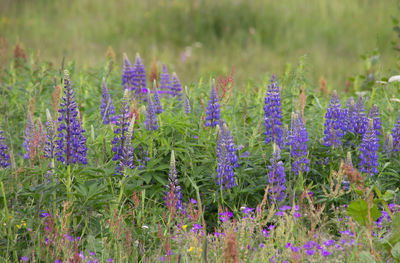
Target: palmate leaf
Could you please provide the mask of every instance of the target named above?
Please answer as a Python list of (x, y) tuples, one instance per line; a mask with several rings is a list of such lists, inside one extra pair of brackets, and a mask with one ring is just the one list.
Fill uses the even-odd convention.
[[(366, 201), (362, 199), (361, 199), (354, 201), (348, 206), (347, 211), (349, 216), (350, 216), (360, 224), (365, 226), (368, 222), (368, 205)], [(376, 205), (372, 205), (370, 212), (371, 219), (372, 221), (376, 221), (381, 215), (381, 213)]]

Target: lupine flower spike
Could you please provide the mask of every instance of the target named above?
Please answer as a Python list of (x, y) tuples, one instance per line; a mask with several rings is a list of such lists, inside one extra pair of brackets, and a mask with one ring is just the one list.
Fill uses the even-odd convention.
[(270, 195), (270, 199), (275, 202), (279, 202), (283, 200), (286, 196), (285, 189), (286, 191), (285, 181), (286, 183), (284, 167), (282, 162), (280, 159), (280, 151), (279, 147), (275, 143), (273, 146), (274, 150), (273, 151), (273, 158), (270, 159), (271, 164), (272, 165), (268, 166), (269, 171), (268, 176), (268, 182), (270, 187), (269, 190)]
[(329, 106), (325, 115), (324, 136), (324, 145), (330, 147), (339, 147), (343, 144), (340, 139), (344, 136), (345, 129), (345, 116), (343, 111), (341, 108), (340, 102), (336, 91), (334, 91), (330, 102)]
[(236, 153), (238, 148), (236, 148), (229, 130), (226, 124), (224, 123), (221, 129), (218, 125), (217, 131), (218, 135), (216, 151), (217, 159), (217, 166), (216, 170), (217, 174), (217, 184), (220, 186), (221, 190), (231, 188), (237, 186), (235, 182), (234, 168), (239, 166), (238, 163), (238, 159)]
[(381, 118), (380, 118), (378, 106), (375, 104), (374, 104), (371, 109), (368, 117), (372, 119), (373, 121), (373, 127), (375, 131), (376, 136), (378, 137), (381, 135), (381, 131), (380, 131), (382, 127), (381, 126)]
[(25, 130), (24, 139), (22, 146), (25, 150), (26, 151), (24, 155), (23, 156), (24, 159), (29, 159), (31, 151), (31, 149), (34, 137), (34, 129), (35, 129), (31, 112), (28, 112), (27, 117), (27, 122)]
[(158, 92), (156, 80), (153, 81), (153, 85), (154, 91), (153, 89), (154, 97), (153, 95), (154, 101), (155, 114), (159, 114), (163, 112), (163, 108), (161, 103), (159, 91)]
[(218, 125), (219, 124), (220, 116), (220, 106), (219, 102), (215, 85), (215, 80), (213, 79), (211, 88), (210, 99), (209, 99), (206, 113), (207, 115), (205, 121), (206, 119), (206, 121), (205, 125), (209, 127), (214, 127)]
[(178, 209), (182, 211), (184, 210), (184, 207), (182, 203), (182, 197), (181, 188), (179, 185), (177, 174), (175, 157), (174, 150), (172, 150), (171, 153), (171, 157), (169, 174), (168, 185), (166, 185), (167, 191), (165, 195), (166, 206), (171, 209)]
[(353, 112), (351, 121), (350, 126), (354, 126), (353, 132), (363, 135), (365, 132), (368, 125), (368, 120), (364, 111), (364, 102), (363, 97), (359, 96), (355, 105), (355, 107)]
[(58, 111), (60, 115), (58, 119), (58, 139), (55, 141), (57, 150), (56, 154), (57, 160), (68, 165), (78, 163), (87, 164), (86, 153), (87, 155), (86, 139), (84, 135), (85, 130), (81, 127), (81, 123), (78, 117), (78, 112), (75, 100), (74, 92), (71, 86), (68, 70), (64, 70), (64, 94)]
[(182, 88), (180, 82), (176, 73), (174, 72), (173, 71), (171, 82), (171, 89), (173, 97), (177, 97), (180, 101), (181, 100), (182, 94)]
[(304, 121), (301, 115), (302, 114), (294, 113), (292, 115), (292, 121), (290, 133), (289, 138), (289, 145), (291, 146), (290, 153), (292, 160), (293, 158), (292, 168), (292, 172), (297, 175), (301, 172), (308, 172), (309, 168), (308, 166), (309, 162), (308, 157), (307, 159), (308, 153), (307, 147), (308, 137), (308, 133), (305, 126)]
[(107, 88), (105, 78), (103, 78), (102, 85), (102, 97), (100, 107), (101, 105), (101, 114), (103, 122), (106, 125), (113, 122), (113, 116), (115, 113), (115, 109), (109, 92)]
[(144, 66), (140, 56), (138, 52), (136, 55), (134, 67), (133, 72), (133, 89), (135, 93), (135, 97), (140, 100), (140, 99), (145, 98), (148, 92), (147, 88), (146, 87), (146, 74)]
[(10, 156), (8, 152), (8, 147), (5, 143), (5, 139), (4, 132), (0, 127), (0, 167), (3, 168), (10, 166), (10, 161), (9, 163)]
[(400, 116), (399, 116), (395, 125), (395, 126), (392, 131), (393, 149), (394, 152), (396, 152), (400, 151)]
[(191, 110), (190, 101), (188, 95), (187, 86), (185, 86), (185, 105), (184, 103), (185, 114), (190, 114)]
[(129, 114), (130, 116), (128, 101), (129, 99), (128, 94), (128, 90), (125, 90), (123, 98), (121, 104), (120, 113), (118, 117), (117, 115), (116, 128), (114, 131), (115, 136), (112, 142), (113, 145), (112, 150), (114, 153), (113, 160), (118, 162), (116, 174), (122, 174), (123, 170), (120, 169), (125, 167), (119, 163), (124, 159), (125, 147), (128, 135), (128, 131), (130, 123), (129, 120)]
[(279, 147), (283, 147), (283, 134), (281, 118), (282, 118), (281, 113), (281, 103), (280, 92), (279, 87), (276, 81), (276, 77), (277, 76), (273, 75), (268, 86), (268, 90), (266, 94), (265, 100), (264, 111), (265, 112), (264, 119), (264, 124), (266, 128), (265, 135), (266, 135), (265, 142), (267, 145), (271, 142), (275, 142)]
[(163, 94), (164, 97), (169, 97), (167, 96), (172, 95), (172, 92), (170, 82), (170, 76), (166, 67), (165, 64), (163, 64), (161, 73), (160, 74), (160, 93)]
[(393, 151), (393, 137), (391, 133), (389, 132), (388, 132), (385, 138), (384, 145), (383, 147), (384, 151), (388, 157), (391, 156), (391, 155)]
[(354, 132), (354, 124), (352, 123), (353, 119), (353, 114), (355, 110), (355, 102), (353, 97), (350, 97), (347, 102), (346, 105), (346, 106), (343, 110), (343, 111), (345, 118), (345, 124), (344, 128), (346, 132)]
[(46, 129), (46, 136), (44, 150), (44, 156), (47, 158), (53, 159), (55, 155), (54, 156), (55, 151), (55, 147), (56, 131), (55, 125), (56, 125), (48, 109), (46, 109), (47, 122), (45, 123)]
[(122, 80), (122, 84), (124, 88), (125, 89), (129, 89), (127, 90), (133, 91), (133, 84), (134, 70), (130, 62), (126, 53), (124, 53), (123, 56), (123, 63)]
[(134, 128), (135, 121), (135, 117), (134, 115), (129, 125), (127, 133), (125, 142), (123, 148), (122, 155), (119, 161), (117, 166), (117, 170), (120, 174), (124, 174), (126, 169), (129, 168), (133, 169), (135, 168), (134, 163), (134, 149), (132, 145), (133, 130)]
[(146, 115), (145, 125), (147, 130), (153, 131), (154, 130), (158, 130), (158, 121), (155, 112), (155, 108), (152, 100), (150, 94), (148, 97), (148, 105)]
[(359, 166), (361, 171), (369, 175), (373, 175), (379, 173), (377, 168), (378, 164), (377, 157), (378, 159), (377, 153), (378, 147), (379, 149), (378, 139), (376, 135), (372, 119), (369, 119), (367, 130), (363, 136), (362, 141), (360, 145), (360, 156), (359, 154), (360, 161)]

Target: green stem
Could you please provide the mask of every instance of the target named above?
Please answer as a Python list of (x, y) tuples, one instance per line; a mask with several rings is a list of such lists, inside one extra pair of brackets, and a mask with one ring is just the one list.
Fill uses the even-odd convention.
[(69, 203), (72, 199), (71, 192), (71, 169), (69, 164), (67, 167), (67, 186), (66, 184), (67, 190), (67, 199)]

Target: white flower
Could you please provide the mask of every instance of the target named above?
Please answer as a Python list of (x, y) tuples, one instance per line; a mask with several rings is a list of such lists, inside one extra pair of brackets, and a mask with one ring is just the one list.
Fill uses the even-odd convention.
[(392, 82), (396, 81), (400, 81), (400, 75), (397, 75), (390, 77), (388, 81), (389, 83)]

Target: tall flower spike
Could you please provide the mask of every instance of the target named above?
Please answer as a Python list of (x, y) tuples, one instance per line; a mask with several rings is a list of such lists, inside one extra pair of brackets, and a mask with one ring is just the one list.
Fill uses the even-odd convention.
[(155, 113), (158, 114), (162, 113), (163, 111), (162, 103), (161, 102), (158, 89), (157, 88), (156, 80), (153, 81), (153, 85), (154, 91), (153, 89), (154, 97), (154, 103)]
[(44, 150), (44, 156), (51, 159), (54, 158), (55, 148), (56, 130), (55, 125), (56, 125), (48, 109), (46, 109), (47, 121), (45, 124), (46, 128), (46, 134)]
[(35, 129), (31, 112), (28, 112), (27, 117), (27, 122), (25, 130), (24, 139), (22, 146), (25, 150), (26, 151), (24, 155), (23, 156), (24, 159), (29, 159), (32, 145), (34, 137), (34, 129)]
[(133, 89), (135, 93), (135, 97), (140, 100), (145, 98), (148, 92), (147, 88), (146, 87), (146, 74), (144, 66), (140, 56), (138, 52), (136, 55), (133, 72), (133, 80), (132, 85), (133, 83)]
[(123, 146), (122, 155), (119, 161), (117, 166), (117, 170), (120, 174), (124, 174), (125, 169), (130, 168), (132, 169), (135, 168), (134, 161), (134, 149), (132, 145), (133, 130), (134, 128), (135, 121), (135, 117), (134, 115), (129, 125), (127, 133), (125, 142)]
[(187, 86), (185, 86), (185, 99), (184, 103), (185, 102), (184, 106), (185, 114), (190, 114), (191, 110), (190, 101), (188, 95)]
[(106, 125), (113, 122), (114, 117), (112, 116), (115, 114), (115, 110), (108, 88), (107, 89), (105, 78), (103, 78), (102, 85), (102, 97), (100, 107), (101, 105), (101, 114), (103, 122)]
[(163, 64), (161, 73), (160, 74), (160, 93), (167, 97), (170, 95), (172, 95), (172, 91), (170, 81), (170, 76), (168, 72), (167, 67)]
[(155, 108), (153, 104), (153, 102), (150, 95), (148, 97), (148, 105), (146, 115), (145, 125), (147, 130), (153, 131), (154, 130), (158, 130), (158, 121), (155, 112)]
[(393, 143), (393, 151), (396, 152), (400, 151), (400, 116), (399, 116), (395, 125), (395, 126), (392, 131)]
[(380, 131), (382, 127), (381, 126), (381, 120), (379, 112), (379, 109), (377, 105), (378, 104), (374, 104), (371, 109), (368, 117), (372, 119), (373, 121), (373, 127), (375, 131), (376, 136), (378, 137), (381, 135), (381, 131)]
[(269, 171), (268, 176), (268, 182), (270, 187), (269, 190), (270, 195), (270, 199), (275, 202), (279, 202), (283, 200), (286, 196), (285, 189), (286, 191), (285, 181), (286, 183), (284, 167), (282, 162), (280, 159), (280, 151), (279, 147), (275, 143), (274, 145), (273, 158), (270, 159), (271, 164), (272, 165), (268, 166)]
[(59, 112), (60, 116), (58, 119), (58, 139), (55, 141), (57, 150), (56, 154), (57, 160), (68, 165), (78, 163), (87, 164), (86, 153), (87, 155), (86, 139), (84, 135), (85, 130), (81, 126), (80, 120), (78, 118), (78, 112), (75, 100), (74, 91), (71, 86), (68, 70), (64, 70), (64, 95), (60, 103)]
[(126, 53), (124, 53), (123, 56), (123, 61), (122, 80), (122, 84), (124, 88), (132, 91), (134, 88), (133, 86), (134, 70), (130, 62)]
[(273, 75), (268, 86), (268, 90), (266, 94), (265, 100), (264, 111), (265, 112), (264, 119), (264, 123), (266, 130), (264, 134), (266, 135), (265, 142), (267, 145), (271, 142), (275, 142), (279, 147), (283, 147), (283, 135), (282, 124), (281, 117), (282, 119), (281, 110), (281, 103), (280, 92), (279, 87), (276, 81), (276, 77), (277, 76)]
[(129, 125), (130, 125), (129, 118), (130, 114), (128, 102), (129, 101), (128, 90), (125, 90), (122, 100), (121, 104), (120, 113), (117, 117), (116, 125), (116, 129), (114, 131), (115, 136), (112, 142), (113, 146), (112, 145), (112, 150), (114, 153), (113, 160), (117, 162), (116, 170), (116, 174), (123, 174), (124, 165), (120, 163), (125, 160), (124, 156), (125, 152), (126, 141), (127, 141)]
[(300, 113), (292, 113), (292, 119), (291, 128), (289, 138), (289, 145), (291, 146), (290, 155), (293, 160), (292, 165), (292, 172), (297, 175), (301, 172), (308, 172), (309, 168), (308, 166), (309, 162), (308, 157), (307, 159), (308, 153), (307, 147), (308, 137), (308, 133), (305, 126), (304, 121)]
[(353, 115), (354, 115), (355, 107), (355, 102), (353, 97), (350, 97), (347, 102), (346, 105), (347, 106), (343, 109), (343, 113), (345, 118), (345, 124), (344, 126), (345, 132), (354, 132)]
[(359, 154), (360, 161), (359, 166), (361, 171), (369, 175), (373, 175), (379, 173), (377, 168), (378, 164), (377, 157), (378, 159), (377, 153), (378, 147), (379, 149), (378, 139), (375, 133), (375, 130), (373, 126), (373, 120), (369, 118), (369, 121), (367, 129), (363, 136), (362, 141), (360, 145), (360, 156)]
[(219, 124), (220, 116), (220, 106), (219, 102), (215, 85), (215, 81), (213, 78), (210, 95), (210, 99), (209, 99), (206, 113), (207, 115), (205, 119), (206, 121), (205, 125), (209, 127), (214, 127), (218, 125)]
[(5, 139), (4, 132), (0, 127), (0, 167), (3, 168), (10, 166), (10, 161), (9, 163), (10, 156), (8, 153), (8, 147), (5, 143)]
[(368, 120), (364, 111), (364, 101), (362, 97), (363, 96), (359, 96), (355, 105), (355, 108), (352, 115), (352, 120), (350, 124), (354, 127), (353, 133), (354, 132), (363, 135), (365, 132), (368, 125)]
[(171, 82), (171, 87), (172, 95), (175, 97), (179, 98), (179, 100), (181, 99), (182, 95), (182, 88), (180, 82), (176, 73), (174, 72), (173, 71)]
[(325, 113), (324, 145), (330, 147), (339, 147), (343, 144), (340, 139), (344, 136), (345, 126), (345, 117), (336, 91), (334, 91), (328, 108), (326, 114)]
[(225, 189), (229, 189), (236, 186), (235, 179), (234, 168), (239, 166), (238, 163), (238, 159), (236, 153), (237, 149), (234, 144), (232, 137), (228, 128), (225, 122), (221, 129), (217, 126), (218, 132), (217, 145), (216, 149), (217, 161), (217, 166), (216, 170), (217, 174), (217, 183), (221, 188), (221, 190)]
[(169, 183), (170, 184), (166, 185), (167, 191), (165, 194), (165, 201), (166, 201), (165, 205), (169, 208), (179, 209), (179, 210), (183, 211), (184, 207), (182, 203), (182, 195), (177, 176), (176, 164), (174, 150), (172, 150), (171, 153), (171, 157), (169, 175), (169, 180), (168, 178)]
[(392, 134), (389, 133), (391, 132), (388, 132), (385, 138), (384, 145), (383, 147), (384, 151), (388, 157), (390, 157), (393, 151), (393, 138)]

